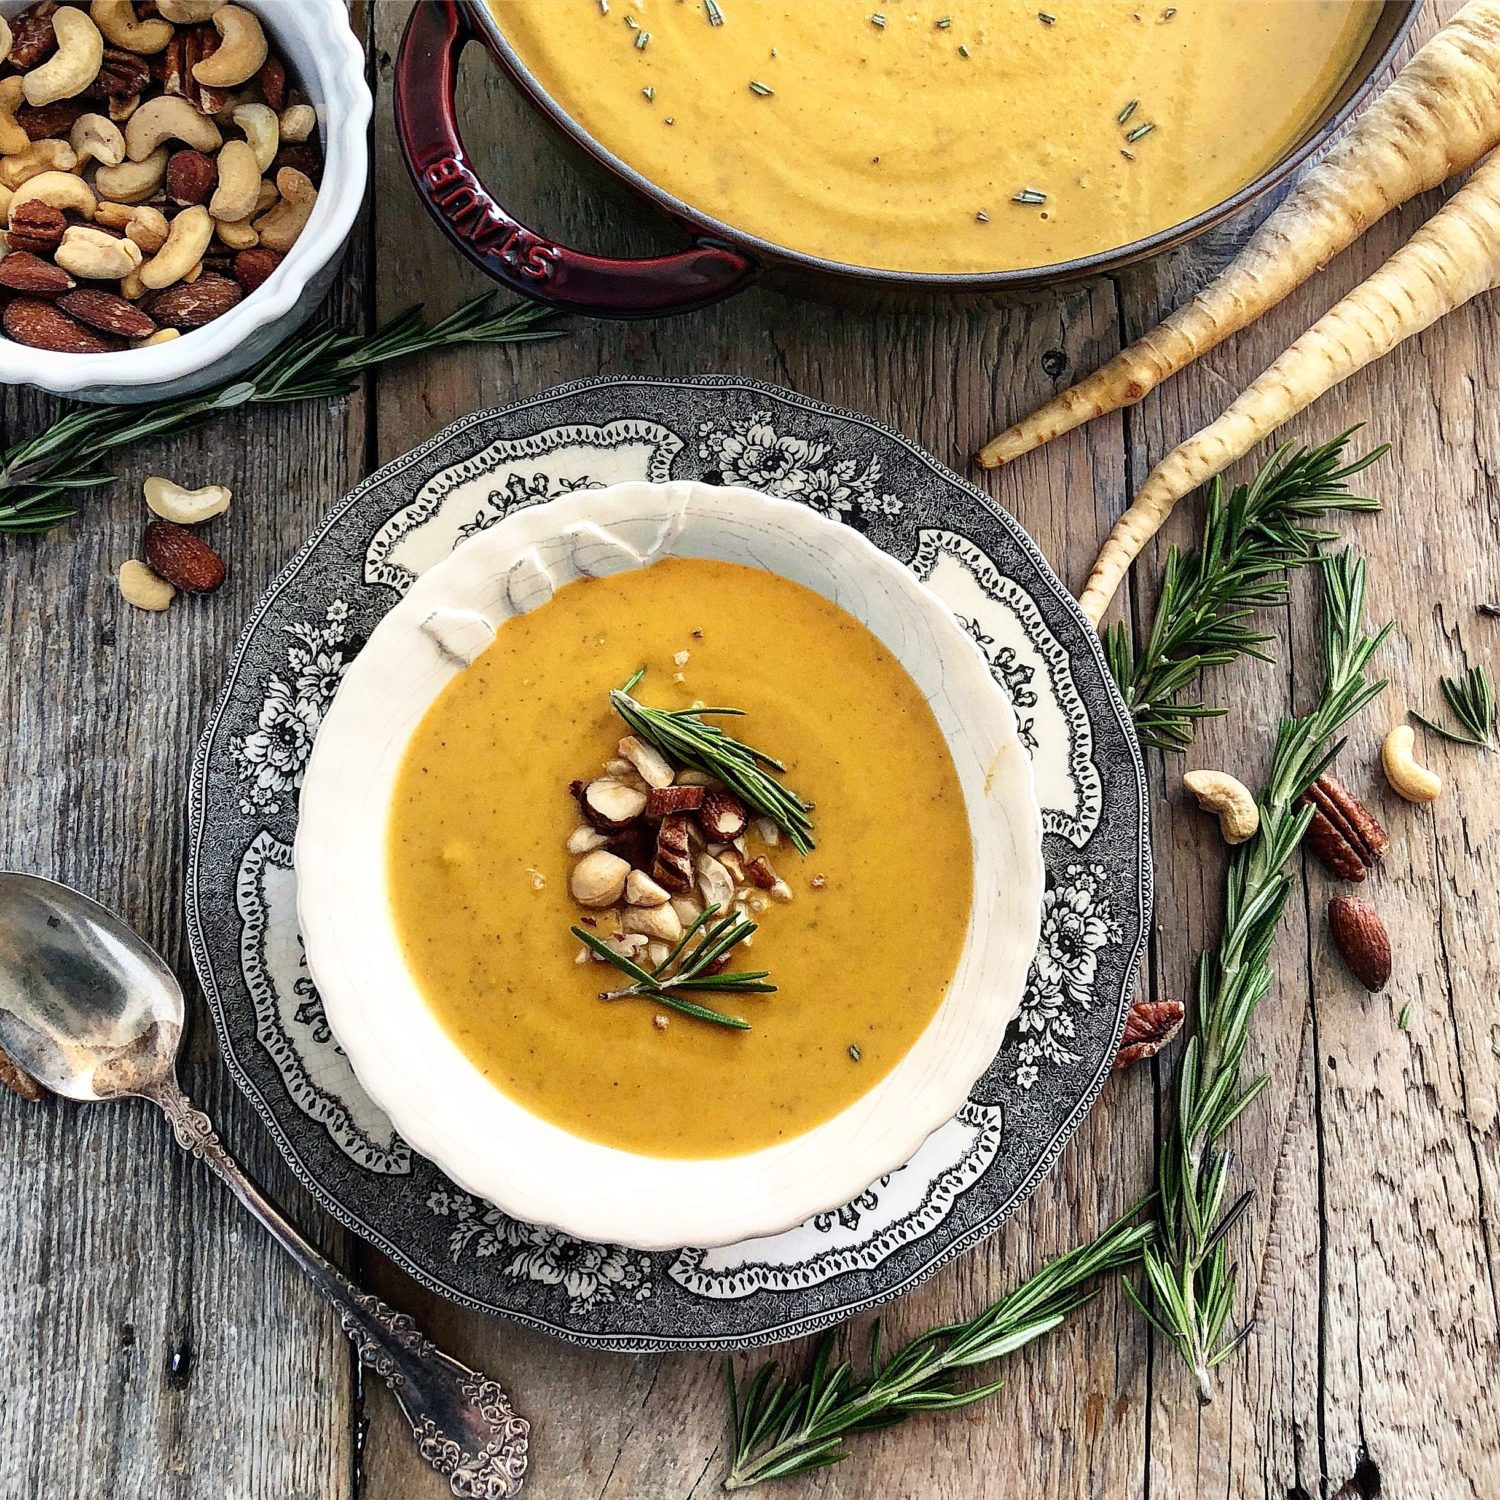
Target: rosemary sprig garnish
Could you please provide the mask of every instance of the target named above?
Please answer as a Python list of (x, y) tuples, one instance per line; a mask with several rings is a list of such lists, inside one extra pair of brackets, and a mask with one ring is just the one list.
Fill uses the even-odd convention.
[(1440, 688), (1453, 714), (1469, 733), (1462, 734), (1437, 723), (1415, 710), (1410, 711), (1411, 716), (1429, 730), (1452, 742), (1492, 750), (1496, 748), (1497, 709), (1494, 685), (1486, 669), (1482, 666), (1469, 668), (1459, 677), (1439, 677)]
[(1230, 1154), (1219, 1148), (1225, 1133), (1267, 1085), (1265, 1076), (1241, 1086), (1241, 1064), (1254, 1012), (1273, 986), (1270, 953), (1293, 889), (1290, 865), (1314, 811), (1300, 802), (1303, 792), (1330, 764), (1343, 744), (1338, 731), (1386, 686), (1365, 676), (1368, 662), (1392, 627), (1368, 634), (1364, 626), (1365, 566), (1346, 551), (1324, 558), (1323, 630), (1326, 680), (1318, 702), (1309, 714), (1281, 722), (1267, 783), (1260, 799), (1259, 833), (1232, 853), (1226, 876), (1225, 922), (1217, 947), (1200, 960), (1195, 1031), (1181, 1053), (1175, 1080), (1173, 1117), (1157, 1165), (1161, 1237), (1143, 1253), (1146, 1293), (1130, 1292), (1151, 1321), (1176, 1347), (1195, 1375), (1202, 1403), (1212, 1400), (1211, 1372), (1248, 1335), (1249, 1324), (1226, 1336), (1237, 1285), (1237, 1268), (1227, 1261), (1226, 1235), (1252, 1199), (1248, 1191), (1229, 1201)]
[(726, 707), (705, 707), (671, 710), (646, 707), (630, 695), (647, 670), (642, 666), (621, 689), (610, 691), (611, 704), (632, 731), (671, 759), (719, 779), (751, 809), (771, 819), (804, 856), (814, 848), (809, 815), (811, 807), (770, 773), (786, 773), (784, 763), (729, 736), (722, 728), (703, 722), (703, 716), (743, 716), (743, 710)]
[(846, 1458), (845, 1439), (851, 1435), (890, 1426), (921, 1412), (950, 1411), (986, 1398), (1004, 1385), (1000, 1378), (972, 1387), (957, 1387), (956, 1376), (970, 1367), (1004, 1358), (1050, 1331), (1093, 1295), (1085, 1285), (1098, 1275), (1135, 1264), (1153, 1237), (1153, 1225), (1137, 1223), (1139, 1208), (1117, 1221), (1095, 1240), (1050, 1262), (1015, 1290), (967, 1322), (946, 1325), (917, 1336), (889, 1358), (882, 1356), (879, 1323), (873, 1328), (867, 1369), (860, 1374), (850, 1362), (832, 1364), (833, 1331), (822, 1338), (807, 1376), (797, 1381), (781, 1374), (775, 1361), (762, 1364), (740, 1389), (735, 1382), (732, 1363), (728, 1365), (731, 1465), (723, 1488), (737, 1490), (825, 1467)]
[(33, 437), (14, 442), (0, 454), (0, 533), (42, 533), (72, 516), (73, 492), (111, 482), (115, 476), (100, 467), (100, 455), (149, 437), (186, 431), (215, 416), (246, 405), (292, 402), (348, 394), (361, 373), (375, 366), (439, 348), (532, 340), (560, 336), (549, 310), (530, 304), (500, 306), (494, 293), (469, 300), (450, 315), (431, 324), (423, 323), (420, 306), (406, 310), (369, 335), (329, 327), (294, 334), (245, 375), (207, 391), (150, 406), (80, 406)]
[(1320, 547), (1334, 535), (1308, 523), (1334, 511), (1378, 511), (1379, 501), (1349, 494), (1347, 480), (1382, 457), (1385, 445), (1346, 465), (1341, 459), (1353, 428), (1323, 446), (1293, 452), (1289, 444), (1278, 449), (1249, 484), (1236, 486), (1227, 496), (1218, 477), (1209, 488), (1202, 538), (1197, 550), (1181, 553), (1174, 546), (1167, 554), (1158, 603), (1148, 637), (1137, 651), (1122, 623), (1105, 631), (1104, 644), (1109, 665), (1143, 740), (1164, 750), (1182, 750), (1192, 742), (1198, 720), (1223, 714), (1226, 710), (1184, 697), (1205, 668), (1225, 665), (1243, 655), (1269, 660), (1260, 648), (1271, 636), (1247, 624), (1253, 612), (1285, 602), (1288, 572), (1318, 559)]
[[(758, 926), (737, 910), (709, 926), (721, 908), (712, 903), (695, 919), (662, 962), (649, 969), (638, 964), (603, 939), (579, 925), (569, 929), (586, 947), (634, 981), (630, 986), (600, 993), (600, 999), (646, 998), (688, 1016), (738, 1030), (751, 1030), (749, 1022), (682, 998), (684, 993), (775, 994), (776, 986), (767, 982), (769, 971), (715, 971), (716, 964), (755, 933)], [(687, 946), (701, 931), (702, 935), (690, 952)]]

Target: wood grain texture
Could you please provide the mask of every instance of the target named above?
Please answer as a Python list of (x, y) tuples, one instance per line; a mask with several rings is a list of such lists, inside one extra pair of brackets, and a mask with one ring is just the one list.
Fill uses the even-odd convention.
[[(1207, 1410), (1116, 1287), (1011, 1365), (1006, 1389), (979, 1408), (858, 1440), (849, 1463), (779, 1489), (807, 1500), (1252, 1496), (1487, 1500), (1500, 1492), (1496, 1201), (1500, 1201), (1500, 793), (1492, 757), (1424, 742), (1450, 789), (1432, 809), (1411, 809), (1382, 790), (1377, 742), (1408, 701), (1435, 709), (1437, 675), (1477, 661), (1500, 669), (1500, 623), (1474, 615), (1475, 602), (1500, 599), (1500, 303), (1468, 307), (1325, 398), (1283, 436), (1318, 442), (1356, 421), (1395, 451), (1367, 477), (1389, 510), (1342, 526), (1371, 561), (1371, 618), (1399, 621), (1380, 663), (1393, 687), (1352, 734), (1340, 770), (1392, 829), (1392, 847), (1368, 886), (1396, 938), (1396, 973), (1385, 995), (1365, 997), (1329, 950), (1324, 911), (1334, 886), (1316, 864), (1303, 870), (1247, 1063), (1272, 1082), (1237, 1130), (1237, 1177), (1258, 1193), (1234, 1240), (1256, 1336), (1223, 1370), (1220, 1399)], [(343, 487), (464, 413), (596, 373), (750, 374), (880, 417), (956, 467), (990, 433), (1178, 304), (1234, 250), (1242, 224), (1131, 273), (993, 307), (864, 314), (755, 292), (698, 315), (652, 325), (577, 324), (555, 345), (469, 352), (383, 373), (355, 401), (268, 413), (129, 457), (126, 483), (88, 501), (88, 517), (44, 544), (0, 544), (0, 708), (0, 862), (74, 879), (129, 915), (188, 972), (181, 934), (181, 805), (192, 746), (231, 644), (255, 596)], [(90, 1482), (109, 1497), (436, 1499), (446, 1491), (418, 1462), (393, 1401), (357, 1381), (333, 1323), (203, 1172), (177, 1157), (161, 1124), (133, 1105), (89, 1112), (0, 1099), (0, 1177), (17, 1207), (0, 1222), (0, 1368), (22, 1372), (0, 1399), (0, 1496), (52, 1497)], [(683, 1500), (715, 1491), (724, 1468), (722, 1362), (707, 1356), (624, 1357), (590, 1353), (442, 1304), (362, 1245), (322, 1226), (323, 1244), (457, 1353), (505, 1381), (536, 1425), (531, 1493), (549, 1500)], [(1438, 194), (1385, 222), (1274, 313), (1127, 413), (1073, 433), (985, 481), (1075, 587), (1132, 486), (1432, 212)], [(1219, 672), (1209, 690), (1234, 712), (1207, 727), (1186, 761), (1153, 755), (1158, 923), (1147, 985), (1189, 999), (1194, 962), (1220, 925), (1222, 847), (1179, 787), (1186, 766), (1221, 766), (1257, 781), (1278, 716), (1309, 701), (1318, 665), (1316, 581), (1304, 575), (1277, 630), (1276, 661)], [(1056, 1169), (1012, 1225), (889, 1310), (892, 1337), (975, 1312), (1053, 1254), (1085, 1238), (1147, 1187), (1168, 1056), (1113, 1080)], [(638, 252), (671, 240), (577, 169), (492, 70), (470, 57), (463, 72), (468, 143), (524, 218), (586, 247)], [(386, 0), (371, 12), (377, 195), (339, 302), (349, 316), (382, 316), (420, 299), (443, 311), (485, 284), (454, 257), (409, 190), (389, 121), (388, 71), (408, 5)], [(134, 545), (141, 518), (134, 482), (153, 469), (236, 485), (226, 590), (159, 620), (120, 609), (109, 576)], [(189, 995), (198, 1025), (186, 1074), (238, 1150), (308, 1227), (317, 1222), (218, 1062), (200, 996)], [(1120, 609), (1145, 624), (1168, 543), (1192, 539), (1200, 510), (1187, 502), (1142, 562)], [(8, 430), (32, 430), (49, 406), (17, 392), (0, 407)], [(80, 1397), (81, 1420), (55, 1421), (59, 1391)], [(169, 1372), (172, 1351), (194, 1351), (185, 1382)]]

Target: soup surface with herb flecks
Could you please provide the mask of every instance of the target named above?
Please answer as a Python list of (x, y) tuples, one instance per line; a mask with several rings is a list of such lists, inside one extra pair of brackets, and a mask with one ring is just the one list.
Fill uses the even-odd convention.
[(857, 266), (937, 273), (973, 273), (1049, 265), (1121, 246), (1174, 226), (1248, 185), (1312, 127), (1349, 74), (1376, 22), (1375, 0), (964, 0), (663, 0), (489, 0), (490, 9), (518, 56), (558, 106), (626, 165), (700, 212), (778, 245)]
[[(890, 1072), (930, 1022), (956, 969), (970, 920), (973, 859), (965, 800), (945, 740), (928, 704), (902, 665), (859, 621), (817, 593), (768, 572), (713, 560), (670, 558), (647, 567), (563, 586), (545, 605), (501, 625), (493, 644), (449, 684), (427, 712), (403, 757), (389, 818), (388, 855), (393, 914), (406, 961), (427, 1004), (463, 1052), (507, 1095), (572, 1134), (657, 1157), (723, 1157), (772, 1146), (826, 1121)], [(581, 962), (566, 840), (581, 818), (568, 781), (598, 766), (627, 731), (607, 697), (644, 663), (648, 669), (634, 696), (655, 708), (732, 705), (745, 716), (723, 721), (737, 737), (785, 762), (785, 783), (811, 805), (815, 849), (801, 857), (784, 841), (769, 852), (793, 899), (772, 905), (733, 967), (769, 971), (775, 994), (700, 997), (751, 1022), (744, 1032), (665, 1012), (649, 999), (601, 1000), (623, 977), (607, 963)]]

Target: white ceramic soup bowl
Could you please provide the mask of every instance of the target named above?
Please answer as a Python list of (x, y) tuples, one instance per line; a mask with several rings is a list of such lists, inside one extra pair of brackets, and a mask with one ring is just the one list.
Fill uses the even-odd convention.
[[(309, 966), (335, 1035), (363, 1085), (407, 1141), (465, 1188), (518, 1217), (589, 1239), (648, 1249), (725, 1244), (779, 1231), (843, 1204), (910, 1158), (928, 1135), (953, 1116), (994, 1057), (1018, 1005), (1038, 937), (1043, 878), (1040, 813), (1013, 712), (979, 651), (940, 599), (858, 533), (794, 503), (748, 490), (686, 483), (629, 484), (578, 493), (510, 515), (427, 571), (379, 625), (348, 671), (318, 735), (302, 789), (295, 853), (299, 913)], [(666, 556), (720, 559), (771, 571), (817, 591), (862, 621), (904, 665), (928, 700), (946, 739), (967, 801), (974, 854), (974, 901), (964, 947), (946, 997), (907, 1055), (860, 1099), (799, 1137), (750, 1154), (697, 1160), (651, 1158), (585, 1140), (531, 1113), (488, 1081), (431, 1014), (403, 958), (392, 916), (385, 851), (392, 794), (404, 751), (428, 707), (512, 616), (542, 606), (563, 583), (645, 565)]]
[[(304, 323), (331, 288), (364, 194), (368, 170), (367, 134), (373, 102), (364, 75), (364, 53), (351, 29), (346, 0), (246, 0), (317, 113), (316, 141), (324, 153), (324, 172), (314, 210), (302, 233), (270, 278), (222, 317), (162, 345), (94, 354), (70, 354), (28, 347), (0, 335), (0, 384), (25, 384), (81, 400), (113, 404), (143, 403), (186, 395), (235, 376), (257, 362)], [(15, 16), (30, 0), (0, 0), (0, 15)]]

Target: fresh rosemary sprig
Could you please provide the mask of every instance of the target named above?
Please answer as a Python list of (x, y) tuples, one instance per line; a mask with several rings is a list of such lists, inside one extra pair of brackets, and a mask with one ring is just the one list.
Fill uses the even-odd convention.
[(1254, 1011), (1271, 990), (1270, 952), (1294, 886), (1289, 867), (1313, 814), (1299, 799), (1340, 750), (1339, 730), (1386, 686), (1366, 679), (1367, 663), (1392, 627), (1368, 634), (1364, 627), (1365, 566), (1345, 550), (1323, 559), (1325, 684), (1316, 706), (1306, 716), (1283, 720), (1276, 738), (1257, 836), (1232, 852), (1226, 876), (1226, 913), (1219, 945), (1200, 960), (1195, 1031), (1182, 1052), (1175, 1079), (1173, 1117), (1158, 1159), (1160, 1237), (1143, 1255), (1146, 1294), (1130, 1293), (1157, 1329), (1173, 1343), (1194, 1373), (1202, 1403), (1212, 1400), (1211, 1372), (1248, 1335), (1249, 1323), (1225, 1337), (1237, 1285), (1237, 1267), (1227, 1261), (1226, 1234), (1251, 1201), (1248, 1191), (1228, 1202), (1230, 1154), (1219, 1147), (1227, 1130), (1267, 1085), (1265, 1076), (1241, 1086), (1241, 1065)]
[(1482, 666), (1469, 668), (1459, 677), (1439, 677), (1441, 690), (1452, 712), (1469, 733), (1462, 734), (1437, 723), (1415, 710), (1411, 710), (1411, 716), (1432, 732), (1451, 742), (1492, 750), (1496, 748), (1497, 709), (1494, 685), (1486, 669)]
[(953, 1410), (983, 1399), (1002, 1387), (1003, 1379), (961, 1389), (954, 1383), (960, 1371), (1007, 1356), (1058, 1326), (1068, 1314), (1093, 1296), (1085, 1285), (1100, 1274), (1129, 1267), (1140, 1259), (1155, 1231), (1151, 1223), (1138, 1223), (1140, 1206), (1109, 1227), (1094, 1242), (1059, 1256), (1006, 1296), (967, 1322), (947, 1325), (917, 1336), (889, 1358), (882, 1358), (879, 1322), (873, 1328), (867, 1371), (858, 1374), (849, 1362), (832, 1364), (833, 1330), (822, 1338), (806, 1378), (796, 1381), (781, 1374), (776, 1362), (765, 1362), (740, 1389), (728, 1364), (731, 1465), (723, 1487), (734, 1491), (828, 1466), (846, 1458), (845, 1441), (850, 1435), (894, 1425), (917, 1413)]
[[(651, 969), (638, 964), (596, 934), (576, 925), (569, 930), (591, 950), (634, 981), (629, 987), (601, 993), (600, 999), (646, 998), (691, 1017), (738, 1030), (751, 1030), (749, 1022), (681, 998), (687, 992), (726, 994), (775, 994), (777, 986), (765, 982), (770, 971), (716, 971), (714, 965), (754, 934), (758, 926), (737, 910), (703, 931), (721, 908), (712, 903), (696, 918), (663, 961)], [(684, 951), (701, 930), (703, 935), (691, 952)]]
[(743, 710), (725, 707), (708, 707), (668, 710), (646, 707), (630, 695), (647, 670), (642, 666), (621, 689), (610, 691), (611, 704), (632, 731), (670, 758), (720, 780), (751, 809), (771, 819), (804, 856), (813, 849), (809, 805), (769, 773), (785, 774), (786, 768), (782, 762), (732, 738), (720, 727), (702, 722), (704, 715), (743, 717)]
[(245, 375), (209, 390), (175, 400), (143, 406), (80, 406), (33, 437), (14, 442), (0, 456), (0, 533), (42, 534), (72, 515), (72, 493), (111, 482), (115, 476), (100, 467), (100, 455), (146, 438), (188, 430), (219, 414), (249, 404), (283, 403), (347, 394), (364, 370), (441, 347), (526, 341), (560, 336), (549, 310), (528, 303), (501, 307), (494, 293), (469, 300), (450, 315), (431, 324), (423, 323), (420, 306), (406, 310), (369, 335), (329, 327), (294, 334)]
[(1267, 661), (1261, 646), (1271, 637), (1246, 623), (1255, 611), (1285, 602), (1288, 572), (1314, 561), (1332, 534), (1308, 523), (1333, 511), (1378, 511), (1379, 501), (1349, 494), (1346, 482), (1385, 454), (1385, 445), (1346, 465), (1341, 459), (1353, 428), (1320, 447), (1292, 452), (1290, 444), (1280, 447), (1249, 485), (1235, 486), (1226, 499), (1221, 479), (1211, 481), (1200, 548), (1183, 554), (1174, 547), (1167, 554), (1158, 603), (1149, 635), (1138, 651), (1133, 648), (1123, 623), (1109, 628), (1103, 638), (1109, 665), (1142, 738), (1162, 750), (1182, 750), (1191, 742), (1200, 719), (1222, 715), (1226, 710), (1184, 698), (1204, 668), (1224, 665), (1246, 654)]

